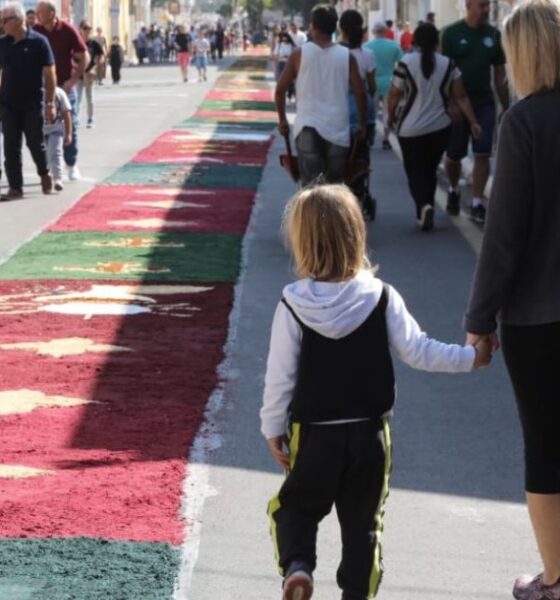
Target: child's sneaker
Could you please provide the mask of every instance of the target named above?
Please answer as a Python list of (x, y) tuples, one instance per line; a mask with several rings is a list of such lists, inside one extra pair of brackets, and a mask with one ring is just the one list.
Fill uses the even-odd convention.
[(63, 189), (63, 184), (61, 180), (56, 180), (54, 183), (54, 187), (55, 191), (62, 191)]
[(513, 595), (516, 600), (560, 600), (560, 580), (550, 586), (545, 585), (542, 580), (542, 574), (535, 577), (529, 575), (525, 575), (518, 578), (514, 584)]
[(313, 593), (313, 579), (306, 564), (302, 562), (296, 561), (290, 567), (283, 583), (283, 600), (309, 600)]

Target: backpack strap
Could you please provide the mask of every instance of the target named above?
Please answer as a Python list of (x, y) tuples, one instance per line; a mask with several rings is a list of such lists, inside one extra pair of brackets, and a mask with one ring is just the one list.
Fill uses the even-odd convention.
[(383, 314), (386, 314), (386, 310), (388, 305), (389, 293), (389, 287), (387, 284), (383, 283), (383, 287), (381, 296), (378, 305)]
[(301, 326), (299, 327), (303, 327), (303, 324), (301, 320), (297, 315), (293, 309), (289, 304), (285, 298), (286, 297), (281, 297), (281, 301), (285, 306), (299, 325)]

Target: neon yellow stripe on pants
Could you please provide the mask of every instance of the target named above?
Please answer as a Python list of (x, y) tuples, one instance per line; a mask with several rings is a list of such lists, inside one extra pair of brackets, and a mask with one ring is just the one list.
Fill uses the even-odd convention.
[[(275, 560), (278, 566), (279, 574), (284, 577), (285, 573), (280, 565), (280, 556), (278, 543), (276, 522), (274, 518), (275, 513), (281, 508), (281, 505), (279, 495), (277, 494), (269, 501), (267, 513), (270, 521), (270, 533), (273, 545)], [(291, 471), (294, 467), (299, 449), (301, 425), (298, 423), (292, 423), (290, 430), (289, 452), (290, 458), (290, 469)]]
[(374, 598), (377, 594), (381, 581), (383, 573), (382, 560), (382, 551), (380, 539), (383, 529), (383, 522), (385, 502), (389, 494), (389, 485), (392, 468), (392, 449), (390, 429), (388, 418), (383, 418), (383, 434), (385, 450), (385, 464), (383, 485), (378, 508), (375, 515), (374, 528), (376, 543), (372, 570), (370, 578), (368, 598)]

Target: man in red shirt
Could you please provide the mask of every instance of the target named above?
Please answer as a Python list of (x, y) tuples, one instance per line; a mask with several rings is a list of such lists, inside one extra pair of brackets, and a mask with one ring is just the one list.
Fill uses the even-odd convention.
[(54, 56), (56, 65), (57, 85), (65, 90), (71, 103), (73, 124), (72, 131), (72, 143), (64, 148), (64, 158), (69, 170), (69, 180), (75, 180), (79, 178), (79, 172), (77, 166), (78, 146), (77, 139), (78, 117), (78, 108), (76, 84), (83, 75), (89, 59), (87, 48), (77, 29), (72, 25), (57, 18), (55, 5), (50, 2), (39, 2), (36, 12), (39, 24), (34, 29), (47, 38), (51, 46)]

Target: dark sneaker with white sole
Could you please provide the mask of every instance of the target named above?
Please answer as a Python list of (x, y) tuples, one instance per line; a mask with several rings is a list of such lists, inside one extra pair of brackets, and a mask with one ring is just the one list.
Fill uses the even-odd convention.
[(283, 600), (308, 600), (312, 597), (313, 591), (313, 579), (308, 566), (305, 562), (296, 561), (290, 565), (283, 583)]
[(422, 207), (420, 217), (418, 220), (418, 225), (421, 231), (427, 232), (433, 229), (434, 221), (434, 208), (430, 205), (426, 205)]
[(450, 216), (455, 216), (459, 215), (460, 211), (460, 193), (451, 189), (448, 193), (447, 204), (446, 208), (447, 212)]
[(560, 580), (552, 585), (548, 586), (543, 583), (542, 574), (535, 577), (528, 575), (521, 576), (515, 581), (513, 592), (513, 597), (517, 600), (560, 600)]
[(475, 206), (471, 206), (470, 211), (470, 219), (476, 223), (484, 225), (486, 218), (486, 211), (485, 207), (481, 204)]

